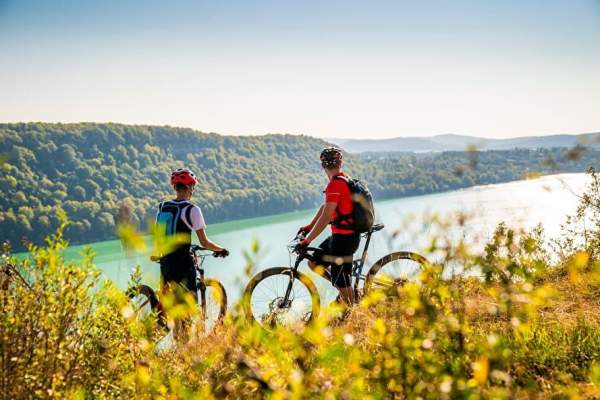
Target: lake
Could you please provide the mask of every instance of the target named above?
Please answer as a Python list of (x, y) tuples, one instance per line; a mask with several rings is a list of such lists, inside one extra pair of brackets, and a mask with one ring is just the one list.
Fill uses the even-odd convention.
[[(450, 236), (456, 238), (462, 236), (477, 247), (489, 237), (498, 223), (504, 221), (511, 227), (531, 228), (542, 222), (549, 238), (557, 236), (567, 214), (574, 213), (578, 202), (577, 194), (581, 194), (589, 178), (584, 174), (561, 174), (542, 177), (538, 179), (472, 187), (467, 189), (428, 195), (381, 201), (376, 201), (377, 219), (387, 225), (384, 230), (374, 234), (369, 258), (372, 263), (392, 249), (418, 251), (426, 245), (436, 230), (435, 226), (429, 223), (427, 215), (436, 214), (447, 216), (460, 211), (470, 215), (463, 229), (454, 229)], [(286, 246), (295, 234), (299, 226), (308, 223), (315, 210), (310, 210), (210, 225), (206, 228), (210, 238), (231, 250), (231, 256), (226, 259), (207, 258), (205, 265), (206, 276), (218, 278), (225, 286), (231, 303), (239, 298), (246, 280), (243, 273), (245, 262), (243, 252), (249, 250), (255, 239), (261, 245), (256, 267), (257, 271), (272, 266), (289, 265), (289, 254)], [(90, 244), (97, 254), (95, 261), (107, 277), (115, 281), (122, 287), (126, 287), (132, 268), (139, 264), (144, 272), (144, 282), (156, 288), (159, 281), (159, 266), (148, 259), (148, 255), (128, 254), (122, 250), (120, 241), (112, 240)], [(67, 253), (67, 259), (76, 260), (84, 246), (72, 246)], [(325, 284), (319, 284), (320, 292), (327, 299), (335, 295), (334, 290)], [(315, 282), (323, 280), (315, 276)]]

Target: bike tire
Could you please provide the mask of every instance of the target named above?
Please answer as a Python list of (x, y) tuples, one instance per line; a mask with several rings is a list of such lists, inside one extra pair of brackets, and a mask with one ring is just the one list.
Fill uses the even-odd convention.
[(211, 329), (220, 324), (221, 324), (226, 314), (227, 308), (227, 295), (224, 286), (216, 279), (209, 278), (204, 280), (204, 282), (198, 280), (198, 305), (203, 313), (209, 303), (206, 295), (202, 295), (202, 290), (207, 290), (204, 288), (211, 288), (214, 292), (212, 299), (217, 303), (218, 309), (214, 325)]
[(148, 304), (150, 307), (150, 311), (156, 314), (157, 319), (157, 323), (161, 328), (168, 329), (166, 318), (164, 311), (161, 306), (157, 296), (155, 292), (151, 287), (143, 284), (129, 290), (127, 294), (132, 301), (138, 297), (141, 298), (141, 303), (137, 305), (137, 309), (134, 309), (134, 313), (139, 314), (142, 308)]
[[(389, 254), (381, 258), (372, 265), (365, 279), (364, 292), (365, 294), (374, 287), (377, 286), (376, 275), (381, 272), (386, 265), (392, 262), (400, 260), (410, 260), (415, 262), (419, 267), (421, 271), (430, 263), (425, 257), (413, 252), (403, 251), (397, 251)], [(388, 287), (395, 287), (404, 285), (407, 281), (406, 279), (401, 279), (390, 282)]]
[(279, 275), (290, 277), (292, 273), (295, 280), (299, 281), (307, 290), (310, 294), (311, 300), (311, 311), (310, 316), (306, 319), (304, 324), (306, 325), (316, 319), (320, 311), (320, 298), (316, 287), (310, 278), (305, 274), (295, 271), (288, 267), (274, 267), (262, 271), (256, 274), (249, 282), (245, 289), (242, 300), (242, 307), (246, 317), (249, 322), (258, 324), (264, 327), (264, 325), (257, 319), (252, 306), (252, 296), (255, 290), (261, 282), (271, 277)]

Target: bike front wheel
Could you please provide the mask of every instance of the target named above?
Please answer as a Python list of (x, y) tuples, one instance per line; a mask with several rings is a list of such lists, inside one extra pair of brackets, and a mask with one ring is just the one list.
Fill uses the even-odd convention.
[(268, 330), (278, 326), (285, 326), (293, 329), (302, 327), (312, 321), (318, 316), (320, 308), (320, 300), (316, 286), (307, 275), (286, 267), (275, 267), (260, 272), (251, 279), (245, 290), (243, 298), (243, 308), (246, 316), (249, 320), (257, 323)]
[(206, 279), (202, 281), (199, 280), (197, 284), (198, 288), (198, 305), (200, 309), (200, 322), (204, 332), (211, 332), (215, 327), (221, 323), (226, 313), (227, 307), (227, 297), (225, 289), (219, 281), (214, 279)]
[(400, 251), (388, 254), (377, 261), (370, 269), (366, 277), (364, 290), (366, 294), (369, 290), (377, 289), (384, 290), (401, 286), (409, 281), (417, 281), (422, 270), (430, 263), (425, 257), (413, 252)]

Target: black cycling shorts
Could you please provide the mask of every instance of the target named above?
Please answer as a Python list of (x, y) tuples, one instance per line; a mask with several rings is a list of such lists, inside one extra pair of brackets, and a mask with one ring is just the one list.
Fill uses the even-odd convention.
[(317, 265), (321, 265), (325, 267), (329, 267), (329, 271), (331, 276), (331, 281), (334, 287), (338, 288), (346, 288), (351, 286), (352, 261), (354, 254), (358, 248), (360, 243), (360, 233), (352, 234), (334, 234), (323, 241), (318, 247), (323, 250), (314, 252), (313, 260)]
[(162, 283), (173, 283), (180, 284), (195, 295), (197, 291), (196, 272), (192, 257), (186, 251), (186, 254), (179, 255), (175, 253), (169, 255), (162, 258), (160, 264)]

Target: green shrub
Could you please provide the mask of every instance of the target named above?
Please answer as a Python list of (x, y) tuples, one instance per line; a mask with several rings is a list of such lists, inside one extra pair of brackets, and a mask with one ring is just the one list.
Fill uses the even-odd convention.
[[(16, 264), (19, 272), (26, 280), (13, 279), (8, 287), (0, 292), (0, 307), (3, 313), (0, 319), (1, 391), (3, 398), (62, 398), (66, 395), (80, 392), (93, 397), (122, 397), (132, 394), (132, 387), (121, 384), (122, 375), (132, 369), (133, 361), (130, 346), (133, 340), (119, 311), (126, 300), (121, 292), (110, 283), (101, 281), (100, 274), (92, 265), (93, 254), (88, 251), (79, 265), (65, 263), (61, 254), (66, 245), (62, 238), (65, 222), (49, 240), (46, 248), (30, 247), (30, 258)], [(4, 258), (4, 264), (17, 261)]]

